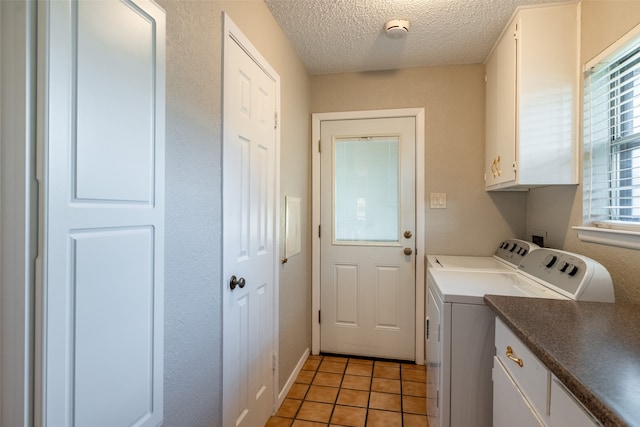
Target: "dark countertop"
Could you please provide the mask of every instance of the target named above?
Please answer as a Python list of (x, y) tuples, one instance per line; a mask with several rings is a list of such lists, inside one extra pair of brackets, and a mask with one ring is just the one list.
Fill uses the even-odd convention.
[(483, 298), (504, 322), (582, 403), (587, 408), (606, 426), (640, 426), (640, 305), (557, 300), (487, 295)]

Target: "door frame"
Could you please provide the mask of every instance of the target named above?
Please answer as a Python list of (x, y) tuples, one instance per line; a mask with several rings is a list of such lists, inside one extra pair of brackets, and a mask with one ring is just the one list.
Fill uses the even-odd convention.
[(13, 350), (1, 353), (0, 362), (0, 425), (27, 427), (34, 425), (34, 357), (35, 347), (34, 324), (38, 313), (35, 304), (35, 262), (37, 254), (38, 212), (36, 173), (36, 65), (37, 15), (39, 7), (35, 2), (0, 2), (0, 30), (2, 45), (0, 52), (1, 73), (0, 126), (0, 347)]
[[(278, 385), (279, 371), (279, 304), (280, 238), (279, 226), (280, 222), (280, 170), (281, 118), (281, 77), (233, 21), (227, 12), (222, 12), (223, 32), (222, 49), (223, 53), (222, 76), (222, 92), (224, 97), (224, 87), (225, 83), (224, 72), (225, 68), (224, 61), (227, 44), (233, 39), (255, 63), (269, 76), (275, 81), (275, 108), (277, 121), (275, 131), (275, 167), (273, 204), (274, 208), (273, 217), (273, 262), (274, 268), (272, 293), (272, 335), (271, 339), (272, 345), (272, 382), (273, 390), (272, 413), (278, 408), (279, 383)], [(222, 288), (223, 294), (230, 273), (224, 270), (224, 259), (222, 265)], [(223, 396), (230, 396), (229, 391), (224, 389), (225, 385), (222, 380)], [(223, 423), (225, 419), (225, 406), (223, 397), (222, 411)], [(224, 102), (222, 102), (222, 125), (224, 128)], [(223, 297), (223, 309), (222, 318), (225, 322), (225, 306)], [(224, 327), (223, 329), (222, 343), (224, 346)], [(222, 148), (225, 143), (223, 130)], [(224, 358), (222, 368), (224, 369)]]
[(425, 115), (424, 108), (406, 108), (402, 109), (368, 110), (362, 111), (318, 113), (312, 113), (312, 249), (312, 308), (311, 312), (312, 334), (312, 354), (317, 355), (320, 351), (320, 324), (319, 320), (320, 302), (320, 272), (321, 268), (319, 226), (320, 228), (320, 184), (321, 180), (320, 171), (320, 130), (322, 121), (411, 117), (415, 118), (416, 124), (415, 132), (416, 144), (415, 198), (416, 224), (415, 234), (416, 238), (415, 306), (415, 363), (424, 365), (425, 357), (424, 344), (425, 309), (424, 305), (425, 297), (425, 213), (426, 201), (424, 196), (425, 192), (425, 175), (424, 171), (425, 159)]

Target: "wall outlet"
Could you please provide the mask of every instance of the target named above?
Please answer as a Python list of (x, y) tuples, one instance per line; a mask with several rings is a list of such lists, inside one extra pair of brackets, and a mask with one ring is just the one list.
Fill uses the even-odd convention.
[(547, 239), (547, 232), (546, 230), (536, 229), (531, 229), (529, 234), (530, 236), (531, 242), (541, 247), (545, 247), (545, 243)]

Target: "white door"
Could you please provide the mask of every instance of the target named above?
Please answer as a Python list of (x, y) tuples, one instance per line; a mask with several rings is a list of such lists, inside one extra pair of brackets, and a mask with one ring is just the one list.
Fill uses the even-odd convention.
[(278, 93), (277, 76), (266, 63), (225, 14), (224, 67), (223, 184), (223, 426), (263, 426), (272, 412), (274, 400), (274, 289), (276, 285), (277, 239), (275, 230), (277, 219), (277, 143), (276, 118)]
[(37, 365), (42, 374), (37, 386), (36, 424), (53, 427), (76, 426), (158, 426), (163, 420), (163, 327), (164, 225), (164, 106), (165, 13), (149, 0), (68, 1), (39, 2), (40, 57), (39, 69), (41, 74), (39, 135), (41, 155), (40, 171), (43, 238), (39, 268), (43, 271), (38, 297), (42, 314)]
[(323, 121), (321, 125), (321, 244), (320, 297), (321, 301), (320, 348), (322, 352), (413, 360), (415, 356), (415, 153), (416, 117), (370, 119)]

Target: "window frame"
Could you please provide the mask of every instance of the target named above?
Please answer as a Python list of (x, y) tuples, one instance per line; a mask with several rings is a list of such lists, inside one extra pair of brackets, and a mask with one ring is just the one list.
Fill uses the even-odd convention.
[[(591, 212), (591, 205), (594, 199), (586, 191), (592, 192), (593, 184), (591, 180), (592, 157), (585, 154), (583, 161), (583, 189), (583, 225), (574, 227), (580, 240), (589, 242), (636, 249), (640, 249), (640, 217), (629, 220), (618, 220), (626, 214), (634, 214), (622, 205), (616, 208), (614, 203), (608, 203), (609, 208), (608, 218), (603, 220), (593, 218)], [(615, 111), (611, 110), (609, 120), (609, 132), (608, 157), (605, 161), (608, 168), (608, 180), (606, 184), (635, 177), (618, 177), (621, 170), (620, 162), (628, 161), (632, 159), (619, 159), (619, 155), (632, 156), (633, 151), (640, 150), (640, 133), (625, 135), (624, 122), (620, 119), (625, 112), (621, 112), (618, 104)], [(583, 89), (583, 100), (586, 95), (586, 81), (593, 68), (618, 55), (620, 51), (635, 45), (640, 51), (640, 25), (638, 25), (586, 64), (584, 68), (585, 82)], [(614, 61), (618, 64), (622, 64), (632, 58), (636, 48), (632, 48), (628, 54)], [(592, 152), (591, 140), (587, 141), (583, 126), (583, 149)], [(583, 124), (585, 125), (593, 118), (587, 117), (586, 100), (583, 104)], [(610, 189), (609, 194), (609, 200), (620, 199), (620, 194), (614, 194)], [(610, 100), (620, 101), (620, 94), (615, 94)], [(610, 168), (608, 164), (613, 161), (617, 163), (617, 168)], [(631, 65), (637, 68), (636, 73), (640, 73), (640, 63)], [(625, 189), (619, 190), (620, 184), (612, 191), (634, 191)], [(632, 106), (629, 111), (640, 110), (640, 107)], [(629, 202), (635, 198), (640, 201), (640, 196), (635, 196), (631, 193), (632, 198)], [(617, 212), (612, 211), (617, 208)]]

